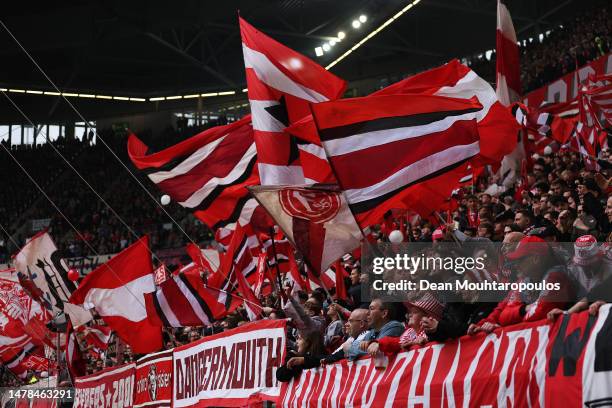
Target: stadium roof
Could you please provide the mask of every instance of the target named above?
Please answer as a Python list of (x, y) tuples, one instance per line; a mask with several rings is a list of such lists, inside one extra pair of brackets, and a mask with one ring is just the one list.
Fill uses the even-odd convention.
[[(327, 65), (413, 1), (401, 0), (260, 0), (215, 2), (190, 0), (82, 1), (68, 0), (60, 2), (9, 2), (3, 6), (2, 21), (62, 91), (78, 94), (119, 96), (145, 99), (149, 110), (151, 97), (227, 91), (241, 93), (245, 83), (237, 10), (251, 23), (281, 42)], [(495, 48), (496, 0), (422, 0), (332, 68), (333, 72), (349, 81), (379, 75), (412, 72), (444, 62), (454, 57), (463, 57)], [(536, 35), (555, 26), (596, 1), (554, 0), (508, 0), (508, 4), (520, 39)], [(55, 91), (4, 28), (0, 26), (0, 55), (3, 65), (0, 87), (39, 92)], [(60, 117), (68, 112), (57, 103), (57, 97), (23, 93), (15, 97), (27, 104), (37, 119)], [(320, 57), (315, 56), (315, 48), (337, 37), (339, 31), (346, 32), (346, 38)], [(3, 100), (0, 104), (0, 121), (21, 120)], [(112, 102), (102, 100), (78, 100), (85, 109)], [(358, 30), (350, 24), (362, 14), (368, 17)], [(115, 105), (128, 106), (128, 101), (115, 101)]]

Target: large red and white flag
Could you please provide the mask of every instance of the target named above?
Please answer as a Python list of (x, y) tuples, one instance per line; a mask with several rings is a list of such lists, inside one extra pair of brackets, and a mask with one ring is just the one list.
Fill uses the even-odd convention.
[(506, 6), (502, 0), (498, 0), (497, 5), (496, 55), (496, 91), (499, 101), (503, 104), (507, 106), (519, 100), (521, 93), (519, 50), (516, 35), (510, 14)]
[(329, 181), (330, 171), (323, 151), (320, 146), (306, 143), (297, 144), (285, 130), (289, 123), (300, 119), (308, 114), (308, 104), (337, 99), (343, 94), (346, 83), (311, 60), (265, 35), (249, 24), (243, 19), (239, 17), (249, 97), (261, 180), (263, 185), (271, 185)]
[(306, 262), (317, 275), (327, 270), (332, 263), (359, 246), (362, 235), (359, 229), (343, 195), (336, 185), (319, 185), (305, 186), (256, 186), (248, 188), (257, 200), (267, 211), (283, 231), (286, 237), (302, 255)]
[[(496, 52), (496, 91), (498, 99), (503, 105), (508, 106), (519, 100), (521, 93), (519, 52), (516, 35), (510, 14), (505, 4), (500, 0), (498, 0), (497, 9)], [(513, 151), (504, 157), (499, 173), (506, 184), (511, 182), (517, 177), (523, 161), (526, 156), (524, 140), (519, 140)]]
[[(312, 105), (313, 113), (323, 145), (352, 212), (362, 228), (379, 223), (385, 212), (393, 208), (411, 208), (417, 210), (415, 201), (406, 202), (407, 192), (418, 187), (427, 207), (435, 204), (426, 189), (438, 191), (446, 200), (464, 174), (468, 161), (480, 153), (480, 139), (474, 113), (484, 108), (476, 99), (461, 99), (427, 95), (386, 95), (382, 96), (348, 99)], [(458, 169), (462, 170), (460, 174), (453, 175), (454, 183), (444, 185), (436, 177)]]
[(233, 123), (209, 129), (178, 144), (156, 153), (147, 154), (148, 147), (133, 134), (128, 138), (128, 155), (137, 168), (146, 172), (151, 181), (174, 200), (184, 207), (192, 210), (196, 216), (213, 230), (238, 221), (250, 198), (245, 186), (260, 184), (256, 163), (257, 155), (250, 116)]
[(227, 294), (231, 299), (228, 307), (218, 301), (219, 291), (206, 286), (199, 275), (193, 274), (179, 273), (162, 283), (155, 292), (145, 294), (145, 300), (149, 321), (157, 326), (174, 327), (197, 326), (209, 326), (213, 320), (222, 318), (237, 307), (242, 302), (238, 299)]
[(155, 291), (152, 261), (148, 246), (148, 237), (143, 237), (111, 259), (106, 263), (101, 265), (85, 277), (69, 300), (75, 304), (82, 305), (87, 309), (94, 308), (110, 328), (137, 353), (147, 353), (159, 350), (162, 345), (161, 329), (149, 323), (145, 306), (144, 294)]
[(76, 288), (75, 283), (68, 278), (68, 267), (57, 248), (51, 237), (45, 230), (30, 239), (15, 257), (15, 267), (18, 272), (19, 281), (24, 289), (47, 310), (54, 315), (63, 311), (69, 315), (74, 325), (79, 325), (89, 321), (93, 318), (90, 313), (79, 307), (72, 305), (67, 305), (69, 297)]

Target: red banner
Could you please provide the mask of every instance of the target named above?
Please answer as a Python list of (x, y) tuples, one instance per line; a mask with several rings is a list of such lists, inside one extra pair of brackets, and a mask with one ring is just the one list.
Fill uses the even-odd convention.
[(300, 377), (282, 387), (279, 405), (289, 407), (331, 407), (354, 406), (383, 407), (431, 407), (472, 406), (553, 407), (607, 406), (612, 404), (612, 344), (612, 315), (608, 304), (602, 308), (598, 317), (589, 316), (587, 312), (571, 315), (564, 315), (553, 325), (537, 322), (512, 326), (485, 336), (465, 337), (443, 344), (435, 344), (391, 356), (386, 369), (376, 369), (370, 358), (353, 362), (343, 361), (323, 368), (304, 371)]
[(174, 349), (173, 407), (179, 408), (196, 406), (200, 407), (215, 406), (233, 407), (256, 403), (265, 400), (276, 400), (280, 393), (280, 388), (275, 375), (276, 369), (284, 362), (286, 346), (286, 320), (261, 320), (241, 326), (235, 329), (204, 338), (197, 342)]
[(75, 381), (75, 393), (74, 408), (133, 408), (135, 363), (125, 365), (111, 368), (92, 375), (78, 378)]
[(162, 352), (147, 355), (138, 360), (136, 364), (135, 377), (134, 404), (134, 408), (143, 407), (170, 407), (172, 396), (172, 377), (173, 363), (172, 350), (167, 350)]
[(565, 75), (559, 79), (550, 83), (547, 85), (529, 93), (523, 97), (523, 101), (527, 106), (538, 107), (543, 101), (552, 102), (565, 102), (573, 100), (578, 94), (581, 85), (591, 74), (600, 75), (612, 73), (612, 53), (595, 60), (575, 71)]

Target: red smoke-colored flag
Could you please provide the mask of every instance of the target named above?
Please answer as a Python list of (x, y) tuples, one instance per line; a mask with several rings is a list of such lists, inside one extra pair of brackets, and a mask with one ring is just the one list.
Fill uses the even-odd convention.
[[(480, 153), (480, 139), (474, 113), (484, 108), (475, 98), (469, 100), (427, 95), (388, 95), (374, 97), (356, 98), (312, 105), (313, 113), (323, 145), (352, 212), (362, 228), (378, 223), (386, 211), (396, 208), (422, 209), (427, 216), (439, 204), (430, 196), (429, 191), (438, 191), (438, 198), (446, 199), (464, 174), (468, 161)], [(453, 183), (442, 184), (437, 177), (459, 168), (460, 174), (452, 174)], [(408, 193), (415, 192), (415, 188), (419, 189), (420, 204)]]
[(156, 153), (147, 154), (148, 147), (133, 134), (128, 138), (128, 153), (135, 166), (146, 173), (154, 184), (182, 206), (192, 210), (196, 216), (213, 230), (223, 226), (237, 222), (250, 198), (244, 186), (260, 184), (256, 163), (257, 157), (250, 115), (234, 123), (209, 129), (178, 144)]
[(336, 185), (314, 185), (312, 186), (256, 186), (248, 188), (256, 199), (262, 205), (283, 231), (287, 238), (302, 255), (307, 263), (316, 275), (320, 275), (324, 271), (335, 261), (344, 255), (359, 246), (362, 235), (348, 207), (343, 195)]
[(83, 330), (86, 332), (85, 336), (85, 340), (87, 344), (91, 345), (100, 350), (107, 350), (111, 337), (112, 331), (110, 327), (102, 325), (95, 324)]
[(500, 102), (507, 106), (519, 99), (521, 94), (520, 72), (519, 49), (517, 43), (517, 39), (512, 20), (509, 12), (502, 0), (498, 0), (497, 7), (496, 53), (496, 92)]
[(308, 104), (337, 99), (343, 94), (346, 83), (311, 60), (267, 36), (256, 29), (243, 19), (239, 18), (249, 97), (261, 180), (263, 185), (304, 183), (305, 179), (318, 182), (329, 181), (330, 173), (321, 147), (309, 144), (297, 144), (285, 130), (289, 123), (300, 119), (308, 114)]
[(154, 293), (145, 294), (145, 300), (148, 318), (151, 323), (159, 326), (172, 327), (201, 326), (209, 326), (213, 320), (222, 318), (239, 306), (240, 300), (229, 295), (230, 300), (228, 309), (224, 303), (218, 303), (219, 291), (206, 286), (199, 275), (180, 273), (165, 281)]
[(137, 353), (147, 353), (159, 350), (162, 346), (161, 329), (148, 323), (145, 305), (144, 294), (155, 291), (152, 262), (148, 246), (148, 237), (143, 237), (87, 275), (70, 298), (71, 302), (89, 309), (94, 308), (110, 328)]

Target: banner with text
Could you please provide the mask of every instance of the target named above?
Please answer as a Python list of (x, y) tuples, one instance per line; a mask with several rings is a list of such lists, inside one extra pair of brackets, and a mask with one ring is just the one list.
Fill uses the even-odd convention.
[(147, 355), (138, 360), (136, 364), (135, 377), (134, 408), (145, 407), (171, 407), (172, 391), (173, 350), (167, 350), (161, 352)]
[(557, 80), (529, 93), (523, 97), (523, 102), (527, 105), (533, 107), (538, 107), (544, 102), (567, 102), (573, 100), (578, 94), (581, 84), (591, 75), (602, 75), (612, 73), (612, 53), (597, 59), (574, 71), (565, 75)]
[(197, 406), (201, 407), (214, 406), (235, 407), (259, 402), (265, 400), (276, 400), (280, 393), (280, 386), (276, 379), (276, 369), (284, 362), (286, 345), (286, 320), (262, 320), (243, 325), (235, 329), (204, 338), (197, 342), (183, 346), (174, 349), (173, 407), (177, 408)]
[(135, 363), (131, 363), (123, 366), (110, 368), (98, 373), (88, 376), (77, 378), (75, 381), (75, 393), (74, 408), (133, 408)]
[(370, 358), (351, 362), (344, 361), (317, 369), (306, 370), (296, 379), (283, 385), (278, 402), (282, 407), (336, 407), (349, 406), (388, 407), (510, 406), (515, 407), (595, 407), (612, 405), (612, 315), (609, 304), (602, 307), (597, 318), (585, 312), (571, 315), (564, 315), (551, 325), (543, 321), (512, 326), (489, 334), (463, 338), (443, 344), (435, 344), (390, 356), (388, 366), (377, 370)]

